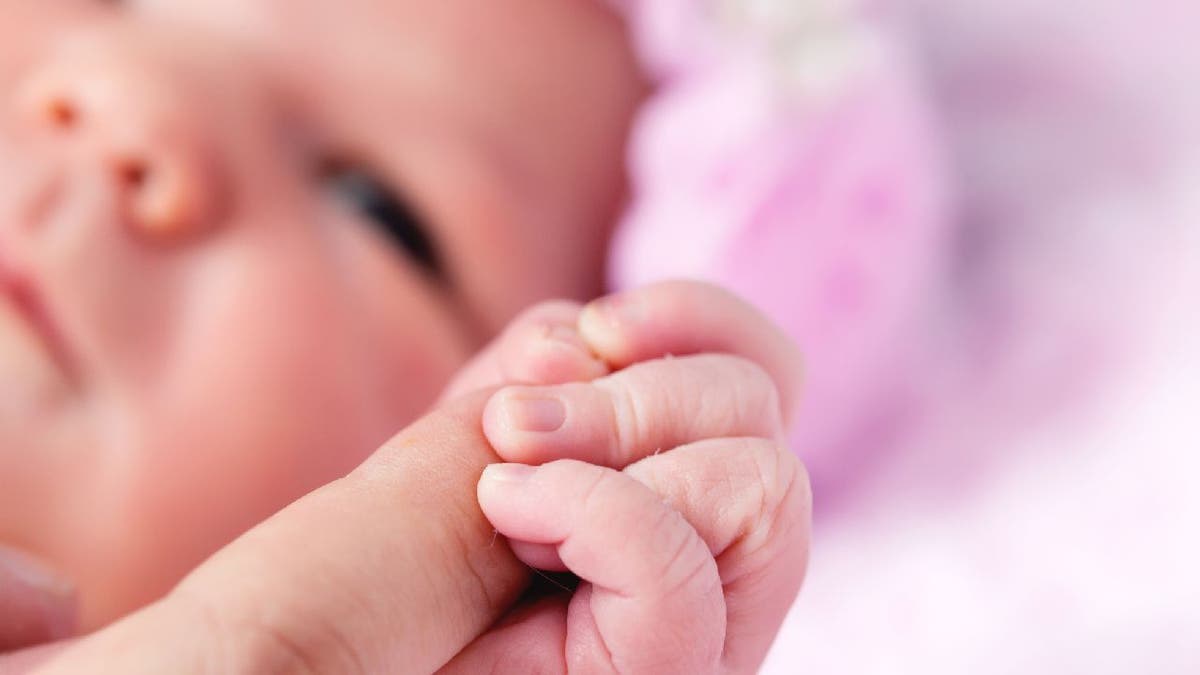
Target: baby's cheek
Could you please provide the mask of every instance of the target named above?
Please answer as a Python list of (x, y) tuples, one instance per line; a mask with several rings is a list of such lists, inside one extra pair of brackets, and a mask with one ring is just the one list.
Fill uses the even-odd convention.
[[(192, 378), (194, 395), (132, 410), (122, 424), (133, 431), (120, 440), (90, 447), (96, 458), (88, 472), (64, 477), (64, 485), (79, 486), (52, 532), (63, 569), (79, 583), (84, 630), (97, 628), (161, 596), (206, 557), (301, 495), (345, 473), (374, 447), (354, 409), (332, 405), (340, 393), (350, 402), (362, 399), (345, 388), (319, 393), (273, 378), (269, 368), (255, 371), (257, 387), (238, 380)], [(316, 358), (311, 365), (322, 371)]]
[(55, 529), (54, 536), (63, 555), (62, 564), (79, 585), (82, 629), (91, 631), (161, 596), (202, 559), (286, 501), (279, 489), (281, 483), (263, 480), (267, 455), (245, 452), (239, 457), (205, 448), (201, 444), (179, 443), (173, 447), (140, 445), (104, 449), (107, 461), (87, 481), (87, 499), (71, 499), (71, 508)]

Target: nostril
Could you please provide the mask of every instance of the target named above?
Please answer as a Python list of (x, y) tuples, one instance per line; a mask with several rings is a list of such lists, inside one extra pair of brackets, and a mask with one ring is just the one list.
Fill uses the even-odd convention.
[(79, 119), (79, 110), (73, 102), (63, 97), (54, 96), (49, 98), (45, 104), (45, 116), (49, 123), (55, 128), (66, 131), (75, 127)]
[(225, 195), (218, 148), (210, 139), (204, 113), (191, 105), (193, 90), (188, 86), (177, 86), (166, 60), (147, 59), (145, 63), (120, 49), (88, 51), (102, 43), (80, 42), (77, 52), (65, 47), (62, 55), (31, 72), (12, 93), (16, 116), (40, 153), (59, 168), (71, 188), (78, 183), (114, 211), (114, 219), (131, 226), (137, 234), (173, 239), (200, 232), (223, 215)]
[(149, 169), (145, 162), (138, 160), (126, 160), (118, 163), (116, 170), (117, 177), (123, 186), (132, 190), (139, 190), (146, 184), (149, 174)]
[(216, 216), (212, 211), (211, 188), (204, 184), (198, 167), (190, 166), (179, 158), (168, 156), (147, 158), (143, 156), (127, 157), (112, 165), (113, 179), (119, 184), (126, 215), (137, 233), (159, 239), (175, 240), (179, 237), (196, 233)]

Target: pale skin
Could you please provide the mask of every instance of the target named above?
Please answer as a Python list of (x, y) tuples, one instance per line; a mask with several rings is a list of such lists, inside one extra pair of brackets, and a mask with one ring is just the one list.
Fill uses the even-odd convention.
[[(192, 672), (307, 668), (322, 672), (430, 672), (454, 655), (445, 672), (478, 672), (483, 666), (547, 672), (752, 672), (763, 657), (804, 575), (810, 502), (804, 470), (781, 443), (782, 421), (793, 405), (800, 362), (791, 344), (752, 310), (719, 290), (692, 284), (669, 284), (638, 291), (584, 310), (560, 303), (531, 310), (482, 354), (454, 387), (489, 383), (489, 372), (527, 381), (560, 381), (613, 370), (589, 383), (508, 387), (451, 401), (383, 447), (353, 474), (304, 498), (234, 543), (187, 578), (170, 596), (70, 649), (44, 672), (154, 672), (163, 667)], [(577, 592), (518, 608), (497, 628), (483, 631), (511, 606), (527, 575), (519, 560), (542, 569), (570, 569), (585, 580)], [(567, 416), (555, 431), (522, 432), (520, 401), (534, 395), (562, 402)], [(703, 336), (674, 321), (699, 307), (724, 330)], [(495, 459), (492, 449), (508, 462), (485, 469), (476, 487), (480, 515), (469, 490), (484, 464)], [(436, 520), (391, 517), (435, 504)], [(511, 539), (511, 547), (492, 545), (492, 527)]]

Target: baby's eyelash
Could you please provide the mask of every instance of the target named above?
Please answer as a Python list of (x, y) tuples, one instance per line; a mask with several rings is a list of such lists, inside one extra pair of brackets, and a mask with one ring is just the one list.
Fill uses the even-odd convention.
[(322, 187), (345, 205), (378, 227), (411, 257), (429, 272), (440, 276), (441, 268), (435, 248), (423, 222), (400, 196), (370, 170), (360, 165), (340, 160), (324, 161), (319, 171), (319, 179)]

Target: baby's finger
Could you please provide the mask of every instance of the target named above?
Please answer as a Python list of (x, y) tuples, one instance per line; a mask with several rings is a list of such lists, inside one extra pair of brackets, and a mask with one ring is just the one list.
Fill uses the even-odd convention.
[(485, 434), (498, 454), (506, 461), (533, 464), (564, 458), (577, 459), (618, 469), (655, 452), (708, 438), (753, 436), (775, 438), (783, 434), (777, 391), (770, 377), (753, 362), (733, 356), (709, 354), (641, 363), (592, 382), (543, 387), (508, 387), (496, 393), (486, 406), (483, 419)]
[(789, 419), (797, 404), (802, 380), (803, 366), (799, 350), (790, 337), (766, 318), (763, 313), (728, 291), (709, 284), (691, 281), (669, 281), (628, 291), (593, 302), (585, 307), (579, 318), (579, 331), (593, 351), (608, 362), (614, 371), (632, 364), (669, 354), (680, 355), (715, 352), (739, 355), (760, 364), (775, 381), (780, 392), (785, 420)]
[(811, 498), (807, 476), (801, 464), (786, 447), (767, 439), (745, 438), (706, 440), (643, 460), (626, 468), (626, 474), (644, 484), (692, 524), (716, 558), (725, 594), (728, 620), (723, 663), (732, 674), (756, 672), (803, 581), (808, 556)]
[(480, 506), (497, 531), (515, 540), (556, 546), (563, 565), (592, 585), (583, 585), (570, 604), (566, 650), (569, 671), (603, 668), (616, 672), (709, 673), (718, 665), (724, 642), (726, 613), (717, 566), (706, 545), (684, 518), (643, 485), (619, 472), (567, 459), (538, 467), (519, 465), (494, 465), (486, 469), (478, 487)]
[(449, 400), (479, 389), (507, 384), (555, 384), (578, 381), (587, 381), (606, 374), (608, 369), (604, 362), (592, 353), (586, 342), (580, 337), (577, 326), (581, 305), (566, 301), (551, 301), (537, 305), (519, 315), (503, 332), (468, 363), (453, 380), (442, 395), (442, 400)]

